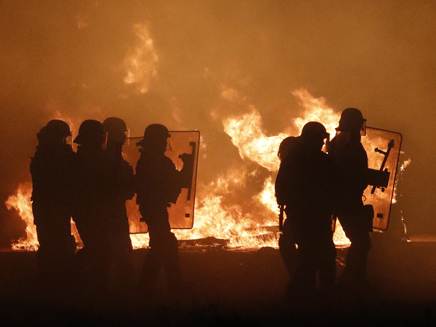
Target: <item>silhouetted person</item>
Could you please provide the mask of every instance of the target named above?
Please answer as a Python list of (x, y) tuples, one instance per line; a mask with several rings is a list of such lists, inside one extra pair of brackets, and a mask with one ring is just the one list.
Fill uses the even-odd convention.
[[(282, 230), (282, 234), (280, 235), (278, 243), (279, 245), (279, 250), (286, 268), (289, 274), (292, 275), (294, 268), (297, 256), (296, 244), (295, 233), (289, 220), (285, 219)], [(297, 147), (299, 139), (297, 137), (289, 136), (284, 139), (280, 144), (278, 152), (278, 158), (282, 161), (287, 157), (290, 152), (292, 148)], [(285, 203), (277, 203), (281, 206), (285, 206)], [(284, 208), (284, 209), (286, 213), (286, 208)]]
[(332, 220), (332, 195), (334, 190), (333, 175), (333, 167), (330, 159), (322, 150), (324, 139), (329, 137), (323, 125), (317, 122), (309, 122), (304, 126), (297, 145), (290, 150), (288, 155), (282, 161), (275, 184), (277, 200), (279, 204), (284, 204), (286, 208), (287, 219), (292, 227), (298, 249), (298, 257), (296, 266), (289, 283), (286, 294), (292, 298), (299, 299), (311, 297), (317, 289), (317, 272), (319, 279), (319, 292), (323, 294), (333, 291), (336, 269), (335, 263), (336, 251), (333, 241)]
[(69, 125), (62, 120), (51, 120), (37, 135), (39, 143), (30, 165), (33, 186), (32, 199), (32, 207), (39, 245), (37, 253), (38, 275), (45, 286), (59, 287), (61, 282), (65, 279), (71, 267), (72, 259), (75, 252), (75, 240), (71, 233), (70, 189), (71, 185), (71, 167), (73, 151), (70, 145), (66, 143), (66, 138), (71, 135)]
[(132, 199), (134, 195), (134, 178), (133, 167), (122, 157), (122, 148), (125, 141), (127, 128), (125, 123), (122, 119), (115, 117), (111, 117), (106, 119), (103, 123), (104, 128), (107, 133), (107, 146), (106, 150), (109, 162), (109, 170), (110, 176), (106, 211), (109, 237), (109, 241), (111, 245), (111, 261), (115, 266), (118, 279), (118, 286), (125, 290), (129, 290), (132, 286), (133, 273), (132, 252), (133, 250), (129, 230), (129, 222), (125, 204), (128, 199)]
[(181, 276), (178, 252), (178, 245), (176, 237), (171, 231), (167, 209), (172, 203), (176, 203), (183, 184), (183, 171), (176, 170), (174, 163), (165, 154), (167, 146), (167, 140), (170, 136), (167, 128), (159, 124), (151, 124), (145, 129), (144, 138), (139, 144), (142, 148), (141, 155), (136, 168), (137, 202), (142, 216), (147, 225), (150, 239), (148, 251), (140, 279), (140, 288), (145, 291), (154, 291), (160, 268), (163, 267), (167, 275), (169, 288), (177, 289), (181, 282)]
[(77, 254), (77, 267), (79, 276), (86, 285), (84, 290), (96, 293), (92, 295), (102, 295), (107, 289), (109, 262), (109, 255), (108, 222), (106, 206), (110, 187), (110, 173), (107, 154), (103, 148), (106, 136), (102, 123), (95, 120), (85, 120), (80, 126), (78, 135), (74, 141), (79, 145), (73, 161), (74, 187), (73, 202), (73, 218), (83, 243), (83, 248)]
[(332, 158), (339, 173), (339, 189), (337, 201), (337, 211), (336, 213), (346, 235), (351, 242), (346, 258), (346, 265), (339, 282), (346, 288), (350, 289), (354, 286), (359, 287), (366, 287), (367, 283), (367, 257), (371, 246), (369, 233), (372, 229), (372, 217), (369, 217), (364, 208), (362, 199), (364, 190), (367, 186), (366, 173), (368, 166), (367, 154), (361, 143), (361, 131), (366, 121), (359, 110), (355, 108), (347, 108), (342, 112), (336, 135), (329, 144), (328, 149), (328, 154)]

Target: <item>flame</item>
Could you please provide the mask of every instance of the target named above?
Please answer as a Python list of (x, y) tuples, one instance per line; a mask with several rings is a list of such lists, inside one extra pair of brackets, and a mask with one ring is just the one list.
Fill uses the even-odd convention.
[(260, 115), (253, 106), (250, 105), (251, 113), (245, 114), (238, 118), (229, 118), (224, 120), (224, 130), (231, 138), (232, 143), (239, 149), (239, 153), (242, 159), (247, 158), (257, 163), (270, 171), (277, 171), (280, 164), (277, 154), (277, 150), (281, 142), (287, 135), (283, 133), (276, 136), (267, 136), (262, 132), (261, 127), (262, 123)]
[(35, 251), (39, 246), (38, 239), (37, 241), (36, 227), (33, 222), (33, 217), (31, 201), (31, 191), (32, 187), (30, 183), (25, 184), (20, 184), (16, 194), (8, 197), (7, 201), (5, 203), (8, 210), (14, 209), (17, 210), (21, 218), (26, 224), (26, 238), (19, 239), (17, 243), (12, 243), (12, 250), (24, 250)]
[[(19, 184), (16, 194), (9, 196), (5, 203), (8, 210), (15, 209), (26, 225), (26, 238), (21, 238), (16, 242), (11, 245), (13, 250), (35, 251), (39, 248), (39, 244), (37, 236), (36, 226), (34, 223), (34, 218), (32, 210), (32, 204), (31, 200), (32, 190), (32, 183)], [(71, 220), (71, 229), (79, 248), (83, 245), (75, 223)]]
[(210, 183), (201, 190), (202, 195), (197, 203), (195, 214), (196, 218), (194, 228), (190, 230), (176, 230), (176, 236), (180, 239), (196, 239), (212, 236), (218, 239), (228, 240), (226, 246), (230, 248), (239, 248), (246, 249), (257, 248), (265, 246), (277, 247), (277, 235), (269, 230), (267, 226), (274, 226), (274, 222), (268, 217), (264, 219), (253, 219), (253, 213), (245, 209), (243, 204), (238, 203), (233, 197), (238, 197), (238, 192), (244, 189), (247, 182), (247, 178), (256, 174), (255, 171), (249, 172), (245, 169), (234, 169), (227, 171), (226, 175), (218, 176), (217, 180)]
[[(245, 113), (238, 116), (234, 115), (222, 119), (224, 132), (230, 136), (232, 144), (238, 148), (242, 162), (206, 185), (198, 185), (194, 228), (187, 230), (173, 230), (179, 240), (192, 240), (213, 237), (228, 248), (237, 249), (254, 249), (266, 246), (278, 248), (278, 209), (274, 191), (274, 180), (280, 164), (277, 153), (280, 142), (289, 135), (298, 135), (306, 122), (317, 121), (322, 122), (330, 134), (334, 134), (340, 115), (327, 105), (325, 98), (314, 98), (305, 88), (292, 91), (304, 110), (301, 116), (291, 120), (288, 129), (276, 135), (267, 135), (263, 128), (262, 117), (253, 105), (247, 103), (249, 99), (234, 89), (223, 87), (221, 96), (228, 106), (236, 106), (245, 108)], [(35, 250), (38, 246), (30, 203), (31, 184), (20, 184), (16, 195), (10, 196), (6, 203), (8, 209), (16, 209), (26, 224), (27, 238), (13, 245), (14, 249)], [(350, 243), (337, 220), (334, 236), (334, 242), (337, 247), (347, 247)], [(147, 247), (149, 240), (148, 234), (131, 234), (134, 249)], [(410, 158), (401, 165), (401, 173), (410, 163)], [(377, 139), (370, 146), (380, 146)], [(202, 139), (200, 146), (205, 149), (206, 145)], [(369, 160), (380, 160), (380, 158), (373, 159), (370, 155)], [(79, 236), (75, 230), (74, 234), (78, 240)], [(219, 115), (214, 111), (215, 119)], [(258, 164), (253, 168), (252, 162)]]
[[(231, 138), (232, 143), (239, 149), (240, 158), (250, 160), (269, 170), (272, 174), (265, 180), (263, 190), (253, 197), (268, 210), (268, 215), (264, 224), (267, 226), (273, 226), (277, 225), (278, 210), (276, 199), (274, 193), (273, 174), (277, 173), (280, 163), (277, 155), (277, 151), (282, 140), (290, 135), (284, 132), (274, 136), (266, 136), (262, 129), (262, 121), (260, 113), (251, 105), (247, 105), (250, 112), (237, 117), (227, 118), (223, 120), (224, 130)], [(299, 132), (293, 135), (299, 135), (304, 125), (310, 121), (317, 121), (322, 123), (330, 134), (334, 135), (340, 115), (327, 105), (325, 98), (314, 98), (306, 89), (297, 89), (292, 92), (304, 109), (303, 116), (294, 119), (293, 124), (290, 128)], [(222, 93), (222, 98), (228, 101), (240, 104), (245, 102), (246, 98), (239, 94), (236, 90), (229, 88), (225, 88)], [(337, 220), (334, 237), (334, 241), (337, 246), (346, 246), (350, 244), (349, 240), (345, 235), (339, 222)]]
[(258, 194), (255, 197), (259, 202), (260, 203), (264, 205), (268, 210), (272, 212), (276, 212), (277, 208), (276, 200), (275, 195), (275, 188), (272, 176), (270, 176), (265, 179), (263, 190)]
[(305, 110), (303, 114), (303, 117), (299, 117), (294, 120), (294, 125), (297, 127), (299, 134), (306, 123), (310, 121), (317, 121), (322, 123), (332, 138), (335, 135), (336, 131), (335, 129), (339, 121), (340, 113), (336, 113), (332, 108), (326, 105), (326, 99), (322, 97), (318, 98), (313, 97), (306, 89), (298, 89), (291, 92), (299, 101), (300, 104)]
[(127, 73), (124, 79), (125, 84), (135, 84), (141, 93), (147, 93), (152, 80), (157, 77), (157, 66), (159, 59), (152, 39), (150, 35), (149, 29), (147, 24), (135, 24), (133, 27), (135, 33), (138, 38), (137, 45), (125, 58), (124, 63)]

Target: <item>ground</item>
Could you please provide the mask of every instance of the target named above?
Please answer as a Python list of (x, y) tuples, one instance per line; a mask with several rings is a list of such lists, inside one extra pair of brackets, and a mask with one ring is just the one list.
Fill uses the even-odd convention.
[[(28, 325), (81, 326), (89, 325), (116, 326), (142, 325), (147, 326), (312, 326), (320, 325), (353, 326), (436, 326), (436, 243), (408, 243), (403, 241), (387, 242), (382, 235), (373, 235), (373, 247), (370, 254), (369, 275), (374, 287), (369, 293), (362, 297), (345, 297), (340, 295), (327, 299), (320, 298), (300, 303), (293, 303), (283, 296), (288, 277), (277, 249), (266, 248), (250, 251), (237, 251), (214, 247), (180, 248), (180, 257), (187, 288), (176, 295), (166, 290), (164, 281), (160, 285), (162, 294), (148, 295), (135, 293), (131, 296), (109, 295), (99, 300), (72, 298), (41, 292), (37, 286), (35, 271), (35, 252), (1, 251), (0, 256), (0, 287), (1, 307), (0, 324)], [(147, 250), (134, 250), (135, 271), (138, 272)], [(347, 249), (338, 249), (337, 268), (340, 275)]]

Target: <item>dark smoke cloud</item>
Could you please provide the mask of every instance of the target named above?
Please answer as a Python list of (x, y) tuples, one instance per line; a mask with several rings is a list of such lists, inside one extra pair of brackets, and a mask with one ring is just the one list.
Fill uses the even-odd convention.
[[(0, 80), (1, 130), (0, 199), (2, 203), (15, 191), (19, 183), (29, 180), (28, 164), (36, 145), (36, 132), (58, 111), (65, 117), (78, 121), (88, 118), (102, 119), (114, 115), (124, 118), (135, 135), (141, 135), (147, 124), (157, 121), (167, 124), (171, 128), (200, 129), (207, 145), (207, 158), (201, 163), (200, 178), (207, 181), (239, 160), (237, 150), (223, 132), (221, 119), (228, 115), (244, 112), (244, 107), (225, 106), (220, 95), (223, 86), (235, 88), (262, 114), (265, 131), (272, 134), (283, 131), (302, 112), (290, 90), (303, 87), (316, 97), (325, 97), (328, 104), (338, 111), (350, 106), (362, 109), (369, 125), (403, 133), (403, 159), (412, 158), (412, 164), (406, 171), (399, 186), (400, 200), (394, 208), (392, 219), (399, 219), (402, 210), (412, 232), (436, 232), (436, 225), (433, 221), (433, 197), (436, 179), (433, 167), (435, 156), (432, 150), (434, 140), (436, 65), (436, 3), (429, 1), (233, 1), (11, 1), (0, 1)], [(138, 93), (134, 85), (125, 85), (123, 61), (138, 41), (132, 25), (147, 23), (159, 57), (158, 74), (145, 94)], [(14, 214), (1, 207), (1, 239), (6, 243), (22, 233), (22, 227)]]

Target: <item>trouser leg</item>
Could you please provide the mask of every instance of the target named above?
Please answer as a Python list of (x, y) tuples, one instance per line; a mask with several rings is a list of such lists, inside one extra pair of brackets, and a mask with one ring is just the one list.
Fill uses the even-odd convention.
[(349, 239), (351, 243), (346, 256), (346, 265), (343, 272), (342, 279), (345, 282), (359, 283), (367, 281), (367, 261), (369, 252), (371, 247), (370, 236), (369, 232), (365, 225), (357, 219), (345, 218), (345, 217), (340, 221), (346, 235)]
[(319, 279), (320, 283), (319, 287), (320, 291), (327, 292), (332, 291), (334, 287), (336, 276), (336, 249), (332, 239), (330, 238), (324, 242), (320, 251), (319, 266)]
[(287, 220), (284, 225), (283, 234), (280, 235), (279, 240), (279, 251), (283, 261), (286, 269), (289, 275), (292, 275), (293, 271), (294, 271), (297, 257), (297, 251), (295, 245), (295, 236), (294, 236)]

